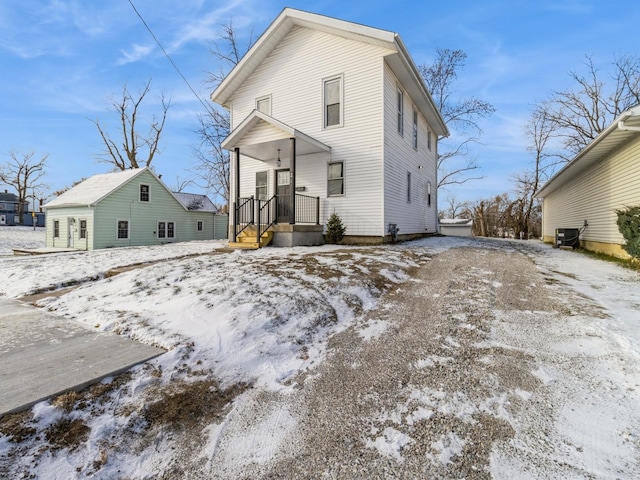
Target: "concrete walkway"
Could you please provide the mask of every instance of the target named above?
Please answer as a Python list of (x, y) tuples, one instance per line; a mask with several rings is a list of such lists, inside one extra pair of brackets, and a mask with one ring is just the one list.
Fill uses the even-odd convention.
[(0, 297), (0, 415), (25, 409), (40, 401), (69, 390), (78, 390), (99, 381), (106, 376), (117, 374), (163, 353), (162, 349), (146, 345), (112, 334), (99, 333), (77, 322), (49, 314), (42, 310), (13, 299)]

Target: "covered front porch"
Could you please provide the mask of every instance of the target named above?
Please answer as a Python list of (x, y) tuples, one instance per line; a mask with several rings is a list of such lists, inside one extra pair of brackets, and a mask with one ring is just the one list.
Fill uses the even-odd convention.
[[(256, 110), (235, 129), (223, 143), (223, 148), (233, 151), (231, 168), (232, 190), (233, 194), (230, 211), (230, 247), (258, 248), (270, 244), (280, 246), (319, 245), (324, 242), (322, 233), (320, 196), (309, 194), (306, 185), (299, 185), (299, 175), (298, 162), (301, 157), (317, 154), (330, 154), (330, 147), (307, 135), (263, 113)], [(256, 194), (246, 196), (247, 190)], [(253, 184), (251, 174), (256, 178)]]

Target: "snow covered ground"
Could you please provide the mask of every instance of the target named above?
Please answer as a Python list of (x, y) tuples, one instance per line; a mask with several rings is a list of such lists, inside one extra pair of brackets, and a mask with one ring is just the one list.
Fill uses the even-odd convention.
[[(595, 478), (636, 478), (640, 471), (640, 315), (640, 275), (619, 266), (533, 242), (497, 242), (450, 238), (432, 238), (394, 246), (352, 247), (268, 248), (253, 252), (227, 251), (225, 242), (211, 241), (29, 257), (0, 257), (0, 295), (18, 297), (73, 286), (69, 292), (40, 299), (37, 305), (100, 330), (113, 332), (168, 349), (166, 354), (115, 379), (106, 379), (99, 387), (38, 404), (30, 411), (0, 423), (0, 471), (12, 478), (179, 478), (178, 464), (188, 463), (201, 473), (222, 460), (221, 442), (237, 431), (237, 411), (260, 407), (259, 399), (288, 394), (299, 388), (294, 379), (302, 373), (313, 377), (315, 369), (325, 361), (332, 336), (360, 324), (357, 320), (385, 308), (384, 292), (409, 283), (419, 265), (440, 254), (458, 248), (516, 249), (527, 255), (567, 298), (567, 308), (585, 308), (550, 339), (545, 325), (536, 325), (541, 316), (532, 315), (536, 305), (494, 322), (488, 342), (501, 348), (518, 349), (537, 359), (533, 373), (546, 385), (550, 403), (567, 405), (549, 419), (503, 416), (512, 424), (515, 437), (495, 444), (490, 458), (493, 478), (551, 478), (556, 471), (552, 466), (547, 470), (532, 470), (523, 460), (523, 451), (548, 457), (549, 463), (567, 461), (567, 438), (586, 452), (579, 471)], [(297, 414), (283, 406), (259, 424), (249, 425), (234, 442), (248, 462), (269, 464), (296, 436)], [(378, 440), (364, 440), (362, 448), (377, 449), (381, 455), (402, 463), (402, 450), (413, 440), (390, 426)], [(44, 237), (30, 238), (28, 231), (0, 229), (0, 253), (17, 246), (43, 246)], [(452, 433), (438, 449), (444, 465), (462, 451), (463, 443)], [(390, 326), (383, 320), (359, 326), (363, 342), (382, 336)], [(541, 452), (530, 438), (532, 425), (538, 425), (549, 438)], [(424, 370), (454, 360), (433, 357), (418, 366)], [(237, 458), (228, 458), (229, 471), (241, 471)], [(114, 269), (137, 264), (135, 268), (115, 274)], [(533, 396), (522, 390), (523, 401)]]
[(35, 231), (33, 227), (11, 226), (0, 226), (0, 257), (8, 255), (13, 255), (13, 248), (39, 248), (45, 246), (45, 227), (36, 227)]

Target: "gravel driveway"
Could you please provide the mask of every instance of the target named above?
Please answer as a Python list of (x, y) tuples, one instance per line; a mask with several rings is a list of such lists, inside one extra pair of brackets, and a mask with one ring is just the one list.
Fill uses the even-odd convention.
[[(297, 379), (298, 389), (292, 394), (258, 393), (237, 407), (220, 442), (209, 474), (216, 478), (467, 478), (640, 478), (640, 374), (637, 351), (620, 352), (615, 338), (598, 327), (609, 318), (603, 307), (561, 280), (573, 274), (554, 271), (553, 259), (543, 261), (539, 250), (504, 242), (493, 242), (422, 257), (410, 280), (388, 293), (380, 308), (370, 312), (355, 325), (331, 339), (329, 359), (315, 370)], [(285, 440), (274, 446), (268, 458), (254, 457), (251, 443), (252, 433), (266, 430)], [(616, 452), (601, 465), (591, 455), (601, 459), (603, 448)], [(610, 381), (610, 367), (615, 369), (616, 381)]]

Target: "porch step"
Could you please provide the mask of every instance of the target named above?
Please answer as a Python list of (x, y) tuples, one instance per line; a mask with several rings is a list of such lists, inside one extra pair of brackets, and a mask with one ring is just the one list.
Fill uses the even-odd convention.
[(238, 235), (236, 242), (229, 242), (229, 248), (253, 250), (266, 246), (273, 240), (273, 231), (268, 231), (262, 234), (259, 244), (256, 240), (256, 233), (255, 228), (249, 228)]

